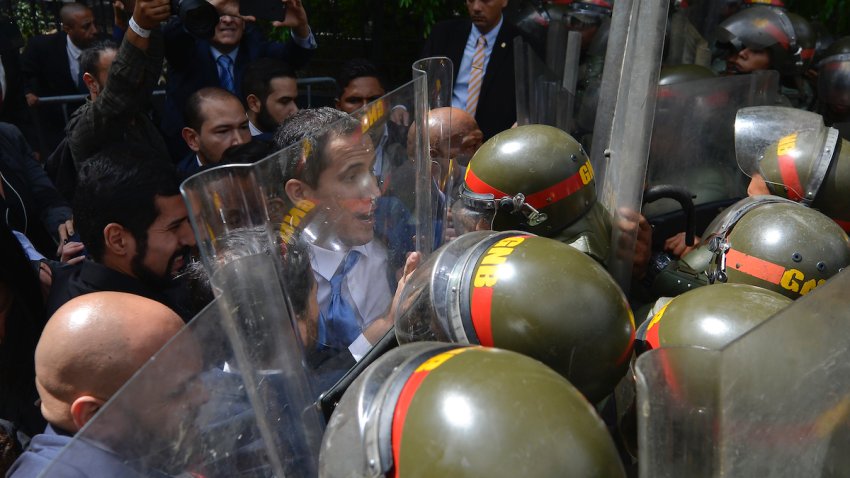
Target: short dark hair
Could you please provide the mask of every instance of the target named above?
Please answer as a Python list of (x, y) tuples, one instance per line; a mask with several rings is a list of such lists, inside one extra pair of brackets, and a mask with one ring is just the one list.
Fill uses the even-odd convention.
[(110, 223), (120, 224), (130, 232), (136, 241), (138, 250), (145, 250), (147, 243), (147, 230), (160, 213), (155, 204), (155, 196), (171, 197), (180, 194), (178, 176), (175, 168), (169, 162), (159, 159), (144, 145), (132, 145), (123, 144), (108, 146), (85, 163), (80, 170), (73, 206), (75, 226), (91, 257), (101, 262), (105, 248), (103, 230)]
[(71, 21), (73, 15), (80, 12), (91, 11), (91, 8), (81, 3), (74, 2), (64, 4), (61, 8), (59, 12), (60, 22), (64, 25), (68, 25)]
[(242, 103), (236, 95), (220, 87), (206, 87), (198, 90), (188, 97), (183, 112), (184, 122), (185, 126), (199, 132), (206, 119), (202, 114), (203, 104), (208, 101), (219, 101), (230, 98), (240, 103)]
[(336, 81), (338, 90), (337, 97), (341, 97), (343, 92), (352, 80), (362, 77), (376, 77), (381, 87), (386, 91), (385, 81), (382, 73), (375, 64), (368, 60), (363, 58), (354, 58), (343, 63), (336, 78)]
[(113, 40), (103, 40), (95, 43), (81, 52), (79, 59), (81, 74), (88, 73), (96, 78), (100, 72), (99, 70), (101, 57), (104, 52), (111, 50), (117, 51), (119, 47)]
[(288, 164), (286, 175), (287, 179), (295, 178), (303, 181), (314, 188), (318, 187), (318, 181), (320, 174), (329, 166), (330, 161), (324, 153), (324, 148), (318, 148), (317, 145), (326, 145), (330, 136), (335, 135), (339, 136), (350, 134), (360, 127), (360, 123), (349, 114), (330, 107), (300, 110), (283, 122), (276, 132), (274, 138), (275, 144), (280, 150), (308, 139), (312, 147), (310, 155), (305, 159), (304, 164)]
[(249, 95), (253, 94), (264, 102), (268, 96), (270, 91), (270, 84), (273, 79), (283, 77), (297, 79), (294, 69), (282, 60), (270, 58), (260, 58), (248, 65), (245, 70), (241, 86), (244, 103)]
[(259, 140), (253, 140), (249, 142), (231, 146), (226, 149), (222, 155), (221, 161), (214, 165), (209, 165), (215, 167), (227, 164), (251, 164), (269, 156), (277, 150), (275, 146), (267, 141)]

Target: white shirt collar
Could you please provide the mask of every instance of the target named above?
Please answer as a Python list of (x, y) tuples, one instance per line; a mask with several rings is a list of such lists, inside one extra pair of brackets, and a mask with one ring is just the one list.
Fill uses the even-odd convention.
[(79, 47), (75, 45), (69, 36), (66, 37), (67, 51), (71, 59), (79, 60), (80, 55), (82, 50)]
[(249, 129), (251, 136), (257, 136), (263, 134), (264, 132), (259, 129), (249, 120), (248, 125), (249, 125)]
[[(494, 44), (503, 23), (503, 15), (500, 19), (498, 24), (491, 30), (487, 34), (483, 35), (486, 38), (488, 48), (491, 48)], [(475, 25), (473, 25), (472, 30), (472, 35), (475, 40), (476, 44), (478, 39), (482, 34)]]
[(217, 60), (220, 56), (225, 55), (231, 58), (234, 64), (235, 64), (238, 51), (240, 50), (238, 44), (237, 47), (229, 53), (225, 54), (221, 52), (214, 47), (210, 45), (210, 50), (212, 54), (214, 59)]
[(380, 253), (378, 250), (379, 246), (374, 239), (367, 244), (353, 247), (347, 250), (341, 250), (337, 251), (327, 249), (311, 244), (313, 256), (313, 267), (316, 272), (328, 281), (331, 279), (350, 250), (355, 250), (367, 257)]

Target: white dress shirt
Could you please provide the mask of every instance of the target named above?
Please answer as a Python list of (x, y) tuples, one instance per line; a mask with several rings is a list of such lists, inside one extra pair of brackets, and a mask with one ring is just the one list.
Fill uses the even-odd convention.
[(66, 37), (66, 50), (69, 62), (71, 78), (75, 85), (80, 86), (80, 65), (79, 61), (81, 53), (81, 49), (74, 44), (69, 37)]
[[(351, 248), (362, 255), (345, 277), (341, 290), (343, 299), (353, 308), (359, 322), (364, 329), (375, 320), (384, 316), (388, 313), (392, 300), (392, 294), (387, 277), (388, 260), (385, 246), (374, 239), (367, 244)], [(330, 303), (331, 290), (330, 281), (349, 251), (335, 251), (311, 245), (312, 253), (311, 263), (318, 286), (318, 303), (321, 311), (326, 311)], [(361, 333), (356, 340), (349, 346), (349, 350), (358, 362), (372, 346)]]
[[(459, 68), (453, 91), (452, 106), (456, 108), (466, 109), (468, 96), (468, 87), (471, 76), (472, 59), (475, 53), (478, 40), (482, 35), (476, 26), (473, 24), (467, 41)], [(483, 35), (487, 42), (484, 58), (483, 69), (486, 75), (487, 66), (497, 37), (503, 22), (503, 16), (497, 25), (487, 34)]]

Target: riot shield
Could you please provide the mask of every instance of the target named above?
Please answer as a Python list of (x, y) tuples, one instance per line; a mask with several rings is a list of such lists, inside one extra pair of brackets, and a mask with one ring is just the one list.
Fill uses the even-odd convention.
[(639, 215), (654, 114), (655, 94), (660, 69), (667, 11), (669, 0), (625, 0), (616, 2), (613, 12), (594, 132), (591, 160), (599, 182), (600, 202), (614, 218), (611, 243), (616, 251), (607, 261), (608, 269), (623, 289), (629, 291), (634, 247), (637, 235)]
[[(316, 476), (319, 443), (323, 427), (316, 409), (311, 403), (306, 377), (300, 362), (292, 354), (296, 349), (284, 304), (270, 290), (259, 290), (252, 312), (232, 308), (219, 298), (200, 313), (117, 392), (58, 455), (41, 476), (84, 476), (101, 477), (168, 476), (245, 477), (268, 476), (291, 477)], [(274, 313), (275, 327), (263, 327), (251, 313), (259, 309)], [(232, 262), (232, 266), (262, 269), (264, 260), (255, 255), (247, 257), (248, 263)], [(263, 286), (249, 280), (236, 287)], [(255, 359), (260, 356), (266, 359), (265, 366)], [(220, 272), (228, 276), (232, 272), (224, 269)]]
[[(247, 277), (260, 276), (259, 283), (274, 285), (283, 305), (288, 298), (297, 346), (312, 384), (313, 398), (329, 388), (372, 348), (392, 326), (389, 309), (406, 255), (413, 251), (428, 252), (442, 236), (444, 213), (436, 215), (446, 202), (432, 174), (430, 161), (422, 155), (426, 109), (426, 79), (423, 75), (350, 115), (330, 109), (316, 110), (302, 115), (305, 133), (293, 145), (251, 165), (220, 166), (191, 177), (182, 186), (205, 265), (214, 287), (233, 307), (251, 311), (254, 296), (238, 287)], [(395, 134), (394, 110), (397, 105), (406, 108), (412, 119), (411, 130)], [(241, 258), (263, 258), (263, 268), (228, 266)], [(246, 247), (243, 241), (230, 241), (231, 236), (253, 234), (261, 243), (261, 247)], [(379, 188), (374, 172), (377, 161), (383, 162), (384, 181)], [(259, 323), (270, 318), (260, 309), (255, 319)], [(224, 267), (230, 275), (218, 274)], [(417, 175), (426, 170), (424, 180)]]
[[(408, 134), (408, 151), (411, 157), (430, 158), (430, 161), (422, 161), (416, 162), (415, 174), (416, 210), (423, 214), (428, 206), (432, 208), (431, 214), (420, 216), (417, 221), (420, 226), (420, 233), (416, 237), (416, 250), (425, 253), (429, 253), (440, 246), (446, 238), (447, 214), (451, 203), (457, 195), (456, 191), (462, 180), (462, 172), (456, 160), (464, 139), (452, 137), (451, 126), (451, 105), (454, 74), (451, 60), (444, 57), (432, 57), (415, 61), (412, 66), (412, 73), (414, 80), (420, 79), (425, 82), (425, 87), (414, 94), (416, 103), (415, 110), (426, 113), (414, 115), (415, 124)], [(444, 121), (432, 121), (427, 112), (443, 109), (448, 119)]]
[(543, 124), (559, 128), (569, 133), (574, 130), (574, 118), (576, 81), (578, 73), (579, 48), (581, 47), (581, 35), (575, 32), (568, 32), (562, 20), (549, 23), (546, 61), (540, 58), (529, 45), (520, 37), (514, 38), (514, 70), (516, 87), (517, 125)]
[[(814, 201), (828, 171), (834, 154), (838, 148), (839, 133), (835, 129), (826, 127), (821, 116), (817, 114), (789, 107), (743, 108), (737, 115), (735, 125), (735, 143), (738, 165), (747, 177), (758, 174), (768, 183), (773, 179), (782, 178), (782, 183), (772, 182), (787, 190), (788, 198), (795, 198), (808, 205)], [(797, 161), (808, 166), (804, 171), (797, 171)]]
[[(666, 184), (682, 187), (691, 193), (695, 207), (697, 233), (701, 232), (718, 210), (745, 196), (748, 181), (741, 173), (735, 161), (735, 118), (738, 110), (745, 107), (772, 104), (778, 91), (778, 74), (772, 70), (749, 75), (740, 75), (681, 82), (658, 87), (654, 127), (652, 133), (647, 178), (647, 187)], [(644, 206), (644, 213), (655, 226), (655, 239), (660, 241), (683, 230), (679, 204), (671, 199), (663, 199)]]
[(694, 476), (719, 476), (824, 477), (847, 476), (850, 441), (850, 336), (836, 331), (845, 330), (850, 311), (846, 292), (850, 286), (850, 272), (844, 271), (720, 351), (711, 352), (694, 349), (659, 349), (643, 354), (637, 362), (641, 476), (665, 477)]

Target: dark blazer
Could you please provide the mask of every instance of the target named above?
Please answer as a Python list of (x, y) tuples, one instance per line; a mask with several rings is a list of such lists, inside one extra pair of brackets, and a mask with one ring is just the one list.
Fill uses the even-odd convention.
[[(166, 87), (166, 97), (161, 129), (173, 145), (174, 141), (182, 144), (180, 133), (184, 125), (182, 112), (186, 101), (195, 91), (208, 86), (219, 86), (218, 69), (211, 52), (209, 41), (196, 39), (185, 30), (178, 17), (172, 17), (169, 23), (163, 27), (165, 42), (165, 54), (168, 64), (168, 81)], [(237, 96), (241, 96), (239, 92), (246, 67), (254, 60), (265, 57), (280, 59), (287, 62), (293, 69), (299, 69), (306, 65), (314, 51), (299, 47), (291, 38), (285, 43), (266, 40), (258, 29), (251, 24), (247, 24), (234, 64), (234, 83), (237, 89)], [(172, 158), (181, 158), (189, 149), (182, 146), (180, 153), (172, 148)]]
[(157, 290), (135, 278), (90, 260), (85, 261), (71, 266), (64, 265), (53, 268), (53, 282), (45, 304), (47, 318), (51, 316), (63, 305), (75, 297), (94, 292), (103, 291), (109, 291), (122, 292), (142, 296), (161, 303), (172, 309), (187, 322), (193, 317), (193, 311), (188, 309), (181, 297), (175, 297), (180, 291), (176, 290), (180, 284), (175, 283), (174, 290)]
[[(24, 83), (23, 88), (24, 94), (33, 93), (40, 97), (88, 93), (81, 81), (79, 87), (71, 76), (66, 47), (67, 36), (63, 31), (53, 34), (36, 36), (29, 39), (20, 60)], [(41, 146), (47, 149), (41, 151), (49, 154), (55, 148), (64, 135), (65, 122), (61, 107), (57, 105), (40, 105), (38, 109), (38, 118), (45, 143)], [(68, 105), (68, 112), (74, 111), (82, 102)]]
[[(513, 38), (522, 34), (517, 28), (504, 19), (491, 54), (483, 80), (475, 118), (483, 133), (485, 141), (497, 133), (511, 127), (516, 120), (515, 83), (514, 72)], [(467, 40), (472, 27), (471, 21), (467, 18), (458, 18), (441, 22), (435, 25), (423, 48), (421, 57), (445, 56), (451, 59), (454, 65), (454, 77), (456, 81)]]

